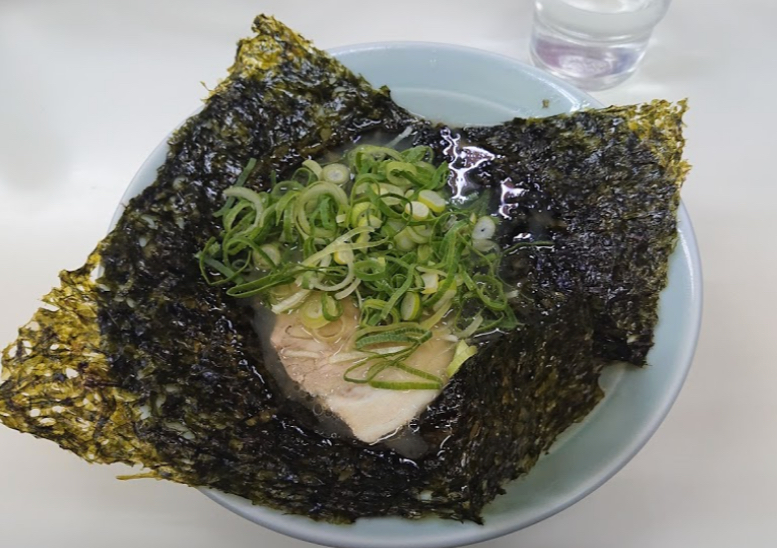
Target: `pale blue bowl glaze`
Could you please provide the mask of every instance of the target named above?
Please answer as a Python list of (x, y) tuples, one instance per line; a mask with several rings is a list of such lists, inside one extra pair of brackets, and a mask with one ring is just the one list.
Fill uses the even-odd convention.
[[(648, 357), (649, 368), (613, 366), (602, 377), (606, 397), (584, 421), (567, 430), (528, 475), (507, 485), (507, 494), (498, 497), (484, 510), (484, 526), (431, 518), (416, 521), (398, 518), (365, 518), (347, 526), (323, 523), (254, 505), (239, 497), (203, 488), (205, 495), (232, 511), (256, 523), (295, 538), (339, 548), (443, 548), (466, 545), (505, 535), (551, 516), (588, 495), (619, 471), (643, 446), (660, 425), (678, 395), (691, 364), (700, 327), (702, 300), (702, 284), (699, 254), (691, 223), (684, 206), (679, 207), (679, 243), (670, 260), (669, 283), (661, 296), (655, 344)], [(389, 86), (396, 101), (417, 114), (453, 125), (498, 123), (514, 117), (536, 117), (601, 106), (597, 101), (566, 83), (542, 71), (506, 57), (469, 48), (441, 44), (400, 42), (359, 45), (339, 48), (331, 52), (354, 72), (363, 74), (372, 84)], [(126, 191), (122, 205), (153, 182), (167, 152), (167, 138), (144, 163)], [(124, 206), (118, 208), (113, 227)]]

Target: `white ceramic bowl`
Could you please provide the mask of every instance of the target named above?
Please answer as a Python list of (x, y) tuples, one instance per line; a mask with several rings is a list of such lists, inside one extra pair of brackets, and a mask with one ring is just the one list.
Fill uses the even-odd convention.
[[(670, 260), (669, 283), (661, 297), (655, 344), (648, 357), (649, 368), (610, 367), (601, 380), (607, 396), (585, 420), (567, 430), (528, 475), (508, 485), (506, 494), (496, 498), (484, 511), (485, 526), (431, 518), (415, 521), (398, 518), (367, 518), (347, 526), (322, 523), (253, 505), (246, 499), (203, 488), (208, 497), (249, 520), (292, 537), (329, 546), (347, 548), (439, 548), (465, 545), (504, 535), (545, 519), (587, 496), (621, 469), (643, 446), (662, 422), (679, 392), (691, 363), (700, 326), (702, 295), (701, 271), (697, 246), (687, 212), (681, 204), (679, 212), (679, 243)], [(475, 49), (428, 43), (377, 43), (340, 48), (331, 52), (346, 65), (376, 86), (388, 84), (396, 101), (415, 113), (454, 125), (497, 123), (515, 117), (545, 116), (601, 105), (581, 91), (537, 69), (511, 59)], [(153, 182), (167, 152), (166, 138), (144, 163), (126, 191), (122, 204)], [(122, 213), (121, 205), (113, 221)]]

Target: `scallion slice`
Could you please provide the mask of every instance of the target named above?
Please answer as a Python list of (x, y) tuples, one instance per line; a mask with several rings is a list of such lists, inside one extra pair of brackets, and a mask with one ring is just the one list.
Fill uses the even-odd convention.
[[(360, 313), (359, 328), (351, 354), (359, 357), (343, 379), (385, 389), (439, 389), (446, 380), (410, 366), (407, 359), (438, 330), (458, 344), (445, 376), (450, 378), (476, 351), (476, 345), (467, 343), (480, 334), (498, 329), (513, 329), (519, 324), (509, 302), (520, 297), (515, 288), (508, 288), (498, 275), (502, 252), (496, 242), (498, 227), (495, 218), (483, 214), (487, 196), (466, 207), (454, 202), (446, 186), (450, 171), (446, 162), (436, 162), (431, 147), (418, 146), (402, 150), (373, 145), (360, 145), (345, 153), (340, 160), (324, 164), (308, 158), (288, 178), (277, 180), (269, 173), (270, 191), (257, 190), (262, 174), (256, 172), (257, 161), (251, 158), (233, 186), (224, 191), (226, 202), (216, 214), (224, 227), (218, 237), (209, 240), (197, 256), (202, 274), (209, 284), (228, 286), (227, 293), (233, 297), (261, 299), (276, 314), (298, 310), (306, 327), (317, 333), (342, 330), (343, 299), (356, 299)], [(410, 380), (388, 381), (383, 372), (390, 368), (403, 371)]]

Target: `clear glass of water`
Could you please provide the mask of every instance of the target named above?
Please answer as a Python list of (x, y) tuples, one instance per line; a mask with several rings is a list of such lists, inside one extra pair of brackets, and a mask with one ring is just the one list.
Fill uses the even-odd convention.
[(615, 86), (628, 78), (635, 70), (644, 55), (653, 29), (664, 16), (671, 0), (536, 0), (534, 22), (530, 46), (531, 59), (538, 66), (586, 90), (602, 90)]

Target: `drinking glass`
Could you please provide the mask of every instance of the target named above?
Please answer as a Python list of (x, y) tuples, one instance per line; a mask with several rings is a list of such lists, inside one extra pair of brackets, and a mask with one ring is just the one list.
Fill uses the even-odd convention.
[(538, 66), (587, 90), (600, 90), (612, 87), (627, 79), (635, 70), (645, 53), (652, 31), (664, 16), (671, 0), (536, 0), (533, 30), (530, 45), (530, 51), (533, 62)]

